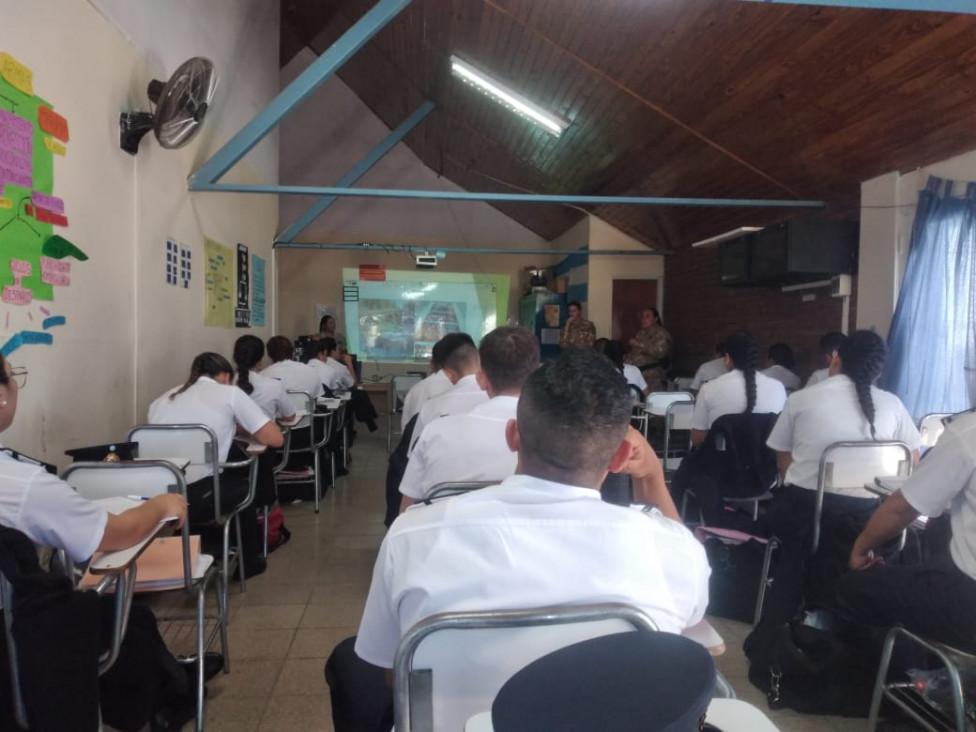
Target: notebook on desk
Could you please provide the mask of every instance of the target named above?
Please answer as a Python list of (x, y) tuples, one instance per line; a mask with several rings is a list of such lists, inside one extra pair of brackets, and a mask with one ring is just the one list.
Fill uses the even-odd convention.
[[(136, 562), (136, 581), (135, 590), (140, 591), (161, 591), (182, 587), (184, 583), (182, 536), (177, 536), (157, 538), (143, 551)], [(81, 583), (82, 588), (97, 585), (100, 580), (99, 574), (103, 574), (105, 569), (101, 565), (101, 555), (97, 553)], [(191, 567), (196, 567), (208, 558), (200, 554), (200, 536), (189, 536)]]
[(908, 476), (881, 476), (874, 479), (875, 486), (887, 495), (890, 495), (903, 487), (909, 478)]

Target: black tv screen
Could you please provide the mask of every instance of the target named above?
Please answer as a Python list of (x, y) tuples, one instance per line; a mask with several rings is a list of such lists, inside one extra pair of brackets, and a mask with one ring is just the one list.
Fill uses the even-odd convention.
[(751, 244), (752, 236), (748, 235), (720, 243), (720, 285), (726, 285), (748, 284), (750, 280), (750, 268)]

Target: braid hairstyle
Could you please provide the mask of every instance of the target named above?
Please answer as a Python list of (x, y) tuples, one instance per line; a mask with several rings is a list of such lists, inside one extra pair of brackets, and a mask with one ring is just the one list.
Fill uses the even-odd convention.
[(838, 353), (841, 363), (841, 372), (853, 381), (861, 410), (869, 424), (872, 439), (877, 439), (874, 422), (875, 410), (870, 388), (880, 375), (884, 367), (886, 356), (886, 348), (884, 340), (877, 334), (871, 331), (861, 330), (855, 332), (839, 345)]
[(757, 399), (756, 373), (759, 367), (761, 359), (761, 352), (758, 342), (752, 334), (744, 331), (739, 331), (730, 335), (723, 344), (724, 353), (730, 357), (734, 368), (741, 370), (745, 378), (746, 398), (745, 414), (754, 411)]
[(244, 335), (237, 340), (234, 348), (233, 357), (237, 370), (237, 386), (248, 395), (253, 393), (254, 388), (249, 379), (249, 372), (258, 365), (264, 356), (265, 350), (264, 344), (258, 337), (251, 335)]
[(181, 388), (170, 395), (169, 399), (171, 400), (188, 389), (196, 383), (202, 375), (213, 378), (222, 374), (233, 374), (234, 370), (230, 363), (222, 355), (212, 352), (205, 352), (198, 355), (192, 362), (190, 376)]

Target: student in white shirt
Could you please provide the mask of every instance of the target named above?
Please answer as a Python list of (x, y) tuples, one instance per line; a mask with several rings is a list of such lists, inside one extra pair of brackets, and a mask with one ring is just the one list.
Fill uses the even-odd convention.
[(767, 359), (767, 367), (761, 373), (782, 383), (789, 393), (800, 388), (802, 384), (801, 380), (792, 370), (794, 366), (794, 359), (792, 350), (786, 343), (776, 343), (769, 347)]
[[(629, 385), (636, 387), (644, 398), (650, 393), (650, 389), (641, 372), (636, 366), (624, 362), (624, 348), (620, 340), (598, 339), (594, 346), (595, 350), (609, 358), (619, 371), (623, 374)], [(635, 402), (643, 401), (631, 389)]]
[[(515, 609), (614, 601), (636, 605), (649, 615), (663, 632), (678, 633), (702, 619), (707, 604), (709, 567), (702, 546), (680, 522), (655, 511), (648, 513), (600, 501), (599, 489), (610, 468), (643, 479), (659, 463), (639, 433), (628, 428), (632, 407), (625, 380), (606, 359), (588, 348), (567, 349), (531, 374), (523, 386), (515, 421), (506, 424), (506, 441), (518, 454), (517, 473), (500, 484), (407, 511), (394, 522), (380, 549), (358, 637), (339, 644), (326, 665), (326, 678), (331, 687), (333, 718), (336, 732), (388, 730), (391, 694), (384, 681), (402, 634), (417, 621), (436, 613), (457, 610)], [(671, 515), (677, 514), (662, 484), (659, 504)]]
[[(252, 435), (255, 440), (270, 447), (282, 447), (283, 439), (280, 429), (250, 397), (231, 383), (234, 371), (229, 362), (219, 354), (208, 352), (198, 355), (193, 361), (189, 378), (182, 386), (167, 391), (149, 406), (148, 421), (152, 424), (206, 424), (216, 433), (219, 462), (227, 462), (238, 426)], [(213, 472), (205, 466), (189, 465), (186, 470), (190, 523), (212, 522), (215, 514)], [(258, 550), (256, 508), (253, 503), (240, 512), (242, 535), (240, 539), (246, 576), (262, 573), (267, 565)], [(249, 492), (248, 472), (224, 470), (220, 476), (221, 510), (226, 512), (245, 500)]]
[(408, 391), (404, 399), (401, 415), (401, 424), (406, 427), (427, 401), (448, 391), (459, 378), (450, 368), (445, 368), (447, 360), (452, 352), (461, 345), (476, 346), (468, 333), (451, 333), (440, 339), (433, 347), (430, 365), (431, 374), (415, 385)]
[(819, 348), (826, 362), (826, 367), (814, 371), (808, 379), (806, 383), (807, 387), (815, 385), (824, 381), (832, 375), (830, 372), (830, 365), (834, 355), (847, 336), (839, 332), (828, 332), (821, 337), (819, 341)]
[[(882, 504), (855, 542), (849, 558), (849, 566), (853, 571), (842, 578), (838, 587), (838, 602), (845, 620), (877, 629), (876, 637), (898, 625), (929, 640), (948, 644), (968, 653), (976, 653), (976, 537), (976, 413), (965, 413), (951, 422), (935, 447), (926, 455), (905, 485)], [(909, 526), (922, 514), (933, 519), (948, 511), (952, 531), (949, 551), (935, 554), (920, 564), (904, 566), (873, 566), (873, 552)]]
[(704, 383), (723, 375), (727, 372), (724, 356), (724, 344), (720, 343), (716, 346), (715, 352), (719, 357), (702, 363), (697, 370), (688, 389), (694, 392), (699, 391)]
[(727, 369), (727, 373), (703, 385), (695, 403), (692, 419), (691, 441), (696, 447), (703, 442), (711, 426), (720, 416), (745, 412), (758, 413), (780, 413), (786, 401), (786, 391), (781, 383), (758, 372), (760, 361), (760, 349), (758, 343), (750, 333), (740, 331), (732, 334), (723, 343), (723, 359)]
[(446, 366), (459, 377), (453, 387), (439, 396), (428, 400), (419, 411), (413, 434), (411, 452), (426, 426), (438, 418), (452, 414), (459, 414), (469, 411), (479, 404), (488, 400), (488, 396), (478, 383), (477, 376), (481, 369), (478, 350), (472, 346), (462, 345), (455, 349), (447, 359)]
[(267, 341), (267, 353), (272, 362), (262, 373), (267, 377), (280, 380), (287, 391), (302, 391), (307, 393), (315, 400), (324, 394), (322, 383), (318, 374), (313, 367), (293, 360), (294, 352), (294, 347), (290, 340), (283, 336), (274, 336)]
[(355, 380), (345, 365), (338, 360), (339, 353), (336, 341), (330, 337), (323, 337), (314, 344), (314, 357), (310, 360), (308, 365), (312, 366), (318, 373), (324, 387), (334, 393), (338, 390), (351, 390), (355, 385)]
[(415, 446), (400, 485), (402, 512), (415, 502), (424, 498), (435, 485), (445, 482), (503, 480), (515, 472), (517, 455), (509, 449), (505, 436), (507, 422), (515, 419), (519, 395), (525, 379), (540, 365), (540, 346), (534, 334), (523, 328), (504, 326), (492, 331), (483, 338), (479, 347), (481, 370), (476, 376), (479, 385), (490, 398), (468, 412), (439, 418), (427, 426)]

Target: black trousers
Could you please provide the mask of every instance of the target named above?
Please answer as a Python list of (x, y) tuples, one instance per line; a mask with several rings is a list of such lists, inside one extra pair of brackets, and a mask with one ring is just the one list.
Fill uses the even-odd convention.
[(333, 651), (326, 663), (324, 672), (330, 691), (333, 724), (336, 732), (390, 732), (394, 723), (392, 690), (387, 681), (387, 670), (365, 662), (354, 652), (355, 636), (341, 641)]
[(837, 605), (839, 619), (874, 639), (874, 650), (879, 656), (884, 635), (892, 626), (898, 625), (929, 640), (942, 642), (969, 653), (976, 653), (976, 581), (958, 569), (950, 555), (944, 553), (913, 566), (879, 566), (863, 571), (850, 572), (839, 581)]

